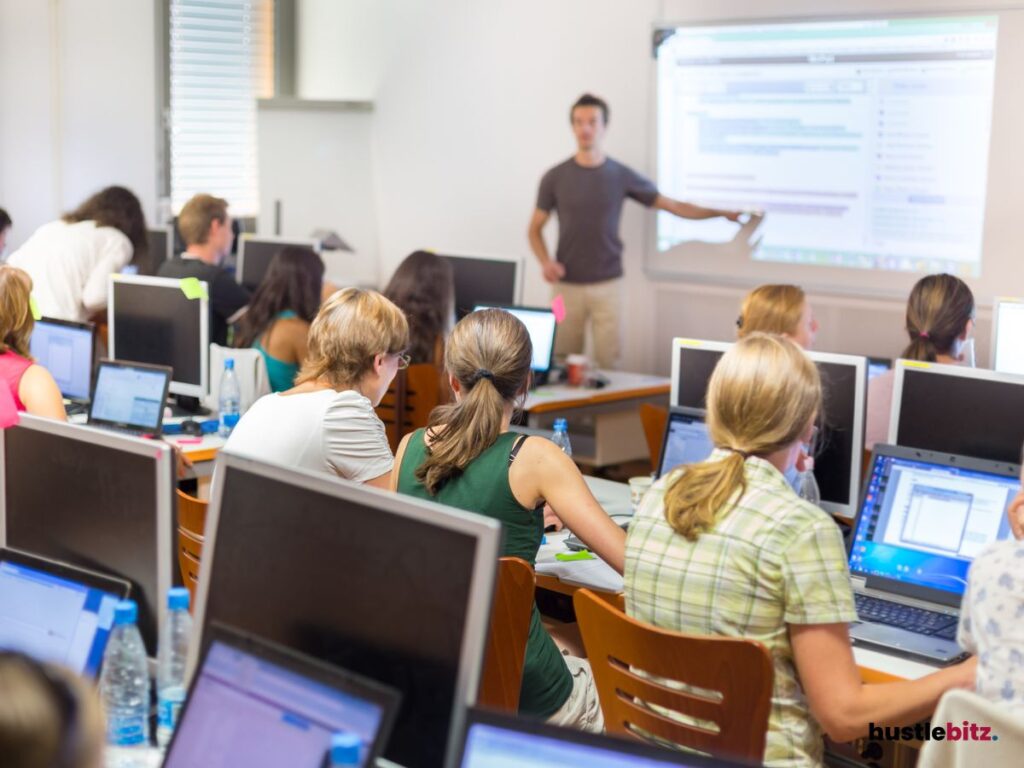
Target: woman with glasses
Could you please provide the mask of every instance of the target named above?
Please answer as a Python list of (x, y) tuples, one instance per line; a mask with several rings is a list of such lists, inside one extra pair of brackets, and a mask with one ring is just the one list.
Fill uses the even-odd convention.
[(260, 398), (239, 421), (225, 447), (227, 451), (285, 465), (333, 473), (348, 480), (387, 488), (394, 462), (383, 425), (374, 411), (397, 373), (407, 366), (408, 325), (405, 316), (393, 303), (375, 291), (349, 288), (336, 292), (324, 304), (310, 326), (308, 352), (293, 388)]

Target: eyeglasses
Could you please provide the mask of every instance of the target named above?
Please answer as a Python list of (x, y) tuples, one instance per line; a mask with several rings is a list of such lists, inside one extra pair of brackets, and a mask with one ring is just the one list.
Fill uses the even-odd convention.
[(408, 354), (400, 352), (394, 354), (397, 359), (397, 366), (398, 370), (402, 370), (408, 368), (410, 364), (411, 358)]

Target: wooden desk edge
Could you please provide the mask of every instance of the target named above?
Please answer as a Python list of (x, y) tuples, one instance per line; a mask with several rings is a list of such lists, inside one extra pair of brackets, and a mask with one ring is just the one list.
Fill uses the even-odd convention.
[(623, 391), (604, 393), (599, 390), (593, 390), (590, 394), (573, 399), (539, 403), (527, 409), (527, 413), (534, 414), (547, 413), (567, 408), (577, 408), (648, 397), (652, 397), (670, 394), (671, 389), (670, 385), (666, 384)]
[(183, 450), (184, 455), (193, 463), (211, 461), (215, 460), (219, 449), (217, 448), (204, 448), (192, 451)]

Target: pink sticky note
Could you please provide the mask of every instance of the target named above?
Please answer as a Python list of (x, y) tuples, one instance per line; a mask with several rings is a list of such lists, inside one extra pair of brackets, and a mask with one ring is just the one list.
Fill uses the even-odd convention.
[(18, 425), (20, 418), (13, 396), (6, 382), (0, 382), (0, 429), (4, 429)]
[(551, 306), (553, 312), (556, 320), (556, 324), (561, 324), (564, 320), (566, 316), (566, 309), (563, 295), (559, 294), (553, 299)]

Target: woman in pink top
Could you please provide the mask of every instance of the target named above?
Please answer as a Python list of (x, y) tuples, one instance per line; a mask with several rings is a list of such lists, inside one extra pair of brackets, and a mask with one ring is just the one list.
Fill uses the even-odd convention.
[[(915, 284), (909, 296), (906, 312), (906, 329), (911, 342), (899, 357), (905, 359), (956, 365), (973, 365), (973, 355), (969, 354), (967, 342), (973, 335), (975, 312), (975, 300), (969, 287), (957, 277), (947, 274), (925, 276)], [(865, 447), (870, 451), (876, 443), (887, 443), (895, 372), (890, 371), (872, 379), (868, 387)]]
[(35, 415), (62, 420), (66, 420), (61, 393), (51, 374), (43, 367), (34, 363), (29, 352), (29, 341), (34, 325), (30, 302), (32, 283), (27, 273), (20, 269), (6, 265), (0, 265), (0, 386), (8, 387), (18, 410)]

